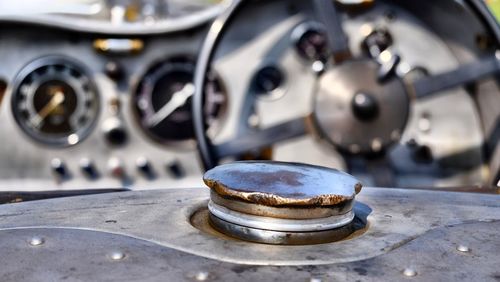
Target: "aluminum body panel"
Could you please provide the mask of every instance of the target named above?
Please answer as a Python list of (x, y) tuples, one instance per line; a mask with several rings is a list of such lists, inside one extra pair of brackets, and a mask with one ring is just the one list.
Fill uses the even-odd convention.
[[(65, 198), (4, 205), (0, 207), (0, 229), (45, 227), (74, 228), (115, 233), (150, 241), (162, 246), (198, 256), (224, 262), (248, 265), (274, 265), (303, 267), (314, 265), (326, 265), (357, 262), (391, 254), (394, 250), (403, 248), (411, 241), (424, 240), (428, 234), (444, 232), (456, 228), (465, 228), (464, 234), (451, 241), (439, 241), (439, 244), (466, 244), (472, 249), (478, 249), (488, 246), (489, 252), (479, 255), (484, 256), (492, 255), (491, 260), (498, 262), (498, 257), (493, 256), (500, 251), (497, 237), (492, 235), (498, 232), (500, 217), (500, 203), (498, 195), (492, 195), (375, 188), (368, 188), (358, 195), (354, 210), (358, 218), (367, 220), (369, 226), (365, 232), (346, 240), (334, 243), (304, 246), (275, 246), (232, 240), (200, 231), (191, 225), (190, 220), (195, 211), (205, 208), (208, 200), (208, 189), (197, 188), (193, 189), (176, 189), (165, 191), (154, 190), (148, 191), (116, 193), (101, 195)], [(419, 261), (411, 251), (405, 254), (409, 260), (416, 259), (412, 263), (422, 264), (430, 267), (442, 259), (437, 257), (432, 261)], [(466, 227), (471, 225), (478, 225), (485, 229)], [(481, 244), (474, 241), (482, 237)], [(2, 261), (9, 258), (2, 256)], [(476, 271), (472, 268), (468, 271)]]
[[(0, 26), (0, 60), (3, 64), (0, 68), (0, 79), (4, 79), (9, 85), (0, 108), (0, 137), (2, 144), (0, 151), (0, 191), (36, 191), (114, 188), (147, 189), (169, 187), (190, 187), (202, 185), (201, 176), (194, 140), (190, 149), (183, 149), (162, 145), (148, 138), (141, 129), (138, 121), (132, 110), (134, 101), (132, 95), (138, 83), (151, 66), (169, 59), (179, 57), (195, 57), (205, 33), (205, 28), (194, 30), (190, 33), (165, 34), (147, 38), (143, 38), (145, 49), (138, 54), (126, 55), (103, 54), (93, 49), (93, 40), (99, 37), (40, 27), (35, 28), (23, 26)], [(13, 83), (18, 72), (33, 60), (47, 56), (61, 56), (75, 60), (87, 68), (91, 74), (91, 78), (96, 85), (99, 93), (99, 113), (97, 121), (89, 135), (76, 145), (64, 148), (46, 146), (26, 136), (14, 119), (11, 103)], [(119, 115), (128, 136), (128, 142), (122, 146), (109, 145), (103, 133), (103, 127), (114, 115), (110, 108), (110, 101), (117, 97), (121, 104)], [(51, 170), (50, 163), (52, 158), (59, 158), (64, 162), (71, 177), (63, 181), (58, 181)], [(123, 66), (124, 78), (115, 82), (105, 74), (105, 65), (109, 62), (115, 62)], [(120, 159), (127, 177), (119, 179), (110, 175), (108, 165), (112, 158)], [(147, 158), (157, 177), (153, 179), (146, 178), (137, 168), (136, 161), (141, 158)], [(79, 162), (85, 158), (91, 160), (99, 174), (98, 178), (90, 179), (82, 172)], [(167, 169), (168, 164), (177, 161), (184, 171), (184, 177), (175, 177)]]
[[(2, 253), (0, 275), (3, 281), (29, 281), (52, 280), (81, 281), (189, 281), (197, 280), (218, 281), (262, 281), (279, 280), (306, 281), (316, 279), (327, 281), (333, 280), (362, 281), (388, 281), (405, 279), (401, 270), (411, 267), (418, 273), (412, 280), (421, 281), (454, 280), (485, 281), (498, 281), (500, 273), (495, 270), (499, 262), (495, 251), (500, 247), (490, 238), (496, 236), (495, 228), (498, 229), (500, 223), (483, 223), (464, 224), (435, 229), (389, 253), (365, 261), (318, 266), (258, 266), (242, 265), (209, 259), (185, 253), (150, 242), (122, 235), (78, 229), (65, 229), (43, 228), (4, 230), (0, 231)], [(34, 247), (29, 245), (26, 240), (35, 233), (47, 238), (43, 245)], [(463, 237), (467, 237), (466, 242), (473, 246), (469, 253), (456, 250), (455, 242), (463, 242)], [(112, 252), (122, 252), (126, 256), (120, 260), (111, 259)], [(476, 231), (473, 237), (469, 236), (472, 229)]]

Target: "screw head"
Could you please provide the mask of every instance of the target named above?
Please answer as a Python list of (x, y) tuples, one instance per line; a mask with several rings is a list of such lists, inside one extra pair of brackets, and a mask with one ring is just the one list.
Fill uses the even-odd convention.
[(32, 246), (39, 246), (43, 244), (44, 244), (44, 239), (41, 237), (37, 236), (33, 236), (29, 241), (29, 244)]
[(417, 273), (414, 269), (410, 268), (405, 268), (403, 271), (403, 275), (407, 277), (413, 277), (417, 275)]
[(198, 281), (204, 281), (208, 279), (209, 275), (209, 273), (204, 271), (203, 271), (196, 273), (195, 279)]
[(470, 252), (470, 248), (468, 246), (462, 245), (458, 245), (456, 249), (458, 250), (456, 251), (463, 252)]
[(115, 260), (123, 260), (121, 259), (125, 258), (125, 254), (123, 252), (119, 251), (114, 251), (109, 254), (110, 259)]
[(313, 61), (312, 67), (311, 67), (314, 72), (317, 73), (322, 73), (325, 69), (325, 65), (322, 61), (318, 60), (314, 62)]
[(375, 97), (369, 93), (361, 92), (354, 95), (351, 103), (351, 107), (355, 117), (361, 121), (372, 121), (378, 116), (379, 112), (379, 104)]

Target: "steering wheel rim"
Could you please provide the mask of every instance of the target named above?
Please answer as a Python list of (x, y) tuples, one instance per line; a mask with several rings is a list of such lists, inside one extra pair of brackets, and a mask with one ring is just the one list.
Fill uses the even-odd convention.
[(212, 142), (211, 142), (206, 134), (206, 128), (204, 120), (203, 107), (204, 86), (206, 82), (206, 74), (209, 69), (209, 65), (213, 57), (215, 51), (215, 47), (221, 39), (221, 35), (228, 25), (228, 23), (234, 16), (236, 11), (244, 1), (242, 0), (233, 0), (225, 12), (215, 19), (210, 28), (200, 51), (195, 72), (194, 82), (195, 84), (195, 93), (192, 99), (192, 109), (195, 134), (197, 142), (197, 146), (203, 168), (209, 170), (217, 165), (217, 161), (214, 154)]
[[(193, 117), (198, 149), (203, 168), (207, 170), (216, 166), (219, 160), (217, 156), (216, 149), (206, 134), (206, 129), (203, 112), (203, 86), (205, 83), (207, 73), (218, 45), (224, 33), (239, 9), (241, 9), (244, 3), (251, 2), (243, 0), (237, 0), (232, 2), (226, 11), (214, 21), (203, 44), (198, 60), (195, 76), (195, 80), (196, 90), (193, 99)], [(500, 28), (495, 19), (486, 6), (482, 1), (474, 0), (466, 0), (465, 3), (470, 7), (486, 28), (492, 35), (496, 41), (496, 43), (500, 42)], [(496, 61), (491, 61), (492, 64), (495, 69), (499, 66)], [(427, 91), (435, 92), (437, 89), (431, 90), (427, 89)], [(418, 93), (410, 93), (413, 95), (418, 95)], [(422, 88), (422, 82), (418, 87)]]

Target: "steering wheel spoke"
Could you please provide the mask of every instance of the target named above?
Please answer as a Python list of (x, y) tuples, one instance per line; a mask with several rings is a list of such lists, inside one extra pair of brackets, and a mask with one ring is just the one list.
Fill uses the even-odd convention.
[(299, 118), (290, 120), (267, 128), (255, 131), (249, 131), (244, 135), (214, 146), (215, 146), (214, 151), (215, 155), (220, 159), (231, 156), (239, 155), (250, 151), (255, 150), (281, 142), (303, 136), (303, 135), (307, 134), (307, 120), (304, 116)]
[(496, 74), (500, 72), (500, 64), (499, 55), (496, 55), (489, 58), (483, 59), (479, 61), (463, 65), (453, 70), (439, 74), (422, 78), (414, 82), (410, 82), (409, 89), (416, 98), (419, 99), (439, 94), (442, 91), (456, 87), (465, 85), (486, 77)]
[(348, 39), (343, 29), (341, 19), (333, 0), (314, 0), (314, 4), (315, 12), (318, 18), (323, 24), (325, 28), (332, 55), (335, 61), (336, 62), (340, 62), (351, 58), (352, 56), (351, 52), (349, 48)]

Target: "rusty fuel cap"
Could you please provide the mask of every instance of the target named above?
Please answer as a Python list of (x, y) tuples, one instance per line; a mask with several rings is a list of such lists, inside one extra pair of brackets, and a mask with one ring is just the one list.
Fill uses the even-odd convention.
[(346, 237), (354, 231), (351, 225), (355, 216), (352, 209), (356, 194), (360, 192), (362, 186), (358, 180), (352, 176), (334, 169), (304, 164), (267, 161), (245, 161), (221, 165), (206, 172), (203, 178), (206, 185), (211, 189), (210, 200), (208, 206), (210, 224), (217, 230), (232, 237), (254, 242), (274, 244), (313, 244), (336, 241)]

